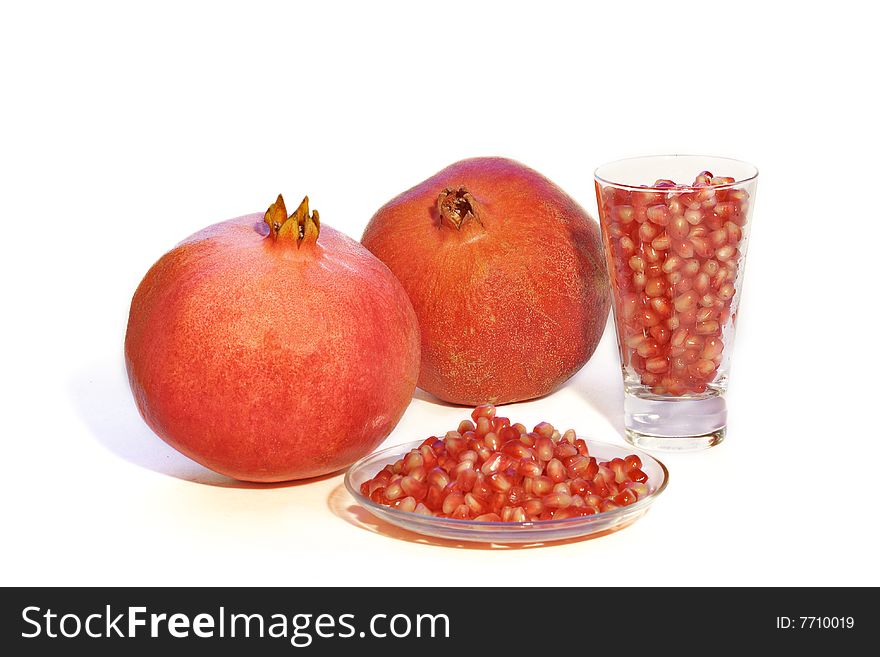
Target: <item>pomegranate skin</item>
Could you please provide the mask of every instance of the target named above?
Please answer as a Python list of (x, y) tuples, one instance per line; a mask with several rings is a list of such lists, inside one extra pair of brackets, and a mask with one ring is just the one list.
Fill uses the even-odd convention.
[(501, 404), (539, 397), (554, 391), (584, 365), (592, 355), (604, 330), (610, 304), (608, 279), (598, 223), (568, 195), (542, 175), (518, 162), (501, 158), (475, 158), (457, 162), (387, 203), (375, 213), (362, 236), (362, 243), (391, 269), (406, 289), (420, 322), (422, 347), (419, 387), (443, 400), (462, 405)]
[(391, 272), (356, 241), (324, 225), (316, 242), (300, 245), (275, 242), (262, 214), (254, 214), (219, 223), (193, 235), (160, 259), (148, 272), (133, 297), (125, 341), (125, 359), (133, 395), (145, 422), (167, 443), (208, 468), (242, 481), (273, 482), (313, 477), (339, 470), (373, 450), (392, 431), (409, 403), (416, 384), (419, 362), (419, 333), (415, 315), (406, 294)]

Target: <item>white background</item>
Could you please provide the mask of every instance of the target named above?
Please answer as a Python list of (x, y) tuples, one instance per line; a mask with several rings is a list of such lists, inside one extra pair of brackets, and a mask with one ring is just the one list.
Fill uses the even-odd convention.
[[(477, 3), (141, 3), (4, 3), (0, 25), (0, 191), (2, 308), (0, 581), (4, 584), (697, 584), (880, 584), (878, 529), (878, 250), (880, 246), (876, 15), (870, 3)], [(628, 529), (599, 539), (531, 549), (460, 548), (369, 524), (341, 491), (341, 475), (302, 485), (253, 488), (222, 479), (173, 452), (143, 425), (130, 398), (122, 362), (122, 341), (131, 294), (148, 267), (177, 241), (209, 223), (266, 208), (280, 191), (293, 200), (307, 193), (323, 221), (356, 237), (383, 202), (459, 158), (495, 154), (517, 158), (553, 179), (595, 215), (592, 171), (598, 164), (621, 157), (668, 152), (710, 153), (754, 161), (761, 171), (730, 391), (728, 441), (705, 453), (665, 456), (672, 482), (648, 515)], [(545, 399), (503, 409), (526, 424), (545, 419), (592, 437), (621, 443), (621, 382), (610, 330), (592, 360), (565, 388)], [(439, 405), (420, 396), (385, 444), (401, 443), (454, 427), (468, 411)]]

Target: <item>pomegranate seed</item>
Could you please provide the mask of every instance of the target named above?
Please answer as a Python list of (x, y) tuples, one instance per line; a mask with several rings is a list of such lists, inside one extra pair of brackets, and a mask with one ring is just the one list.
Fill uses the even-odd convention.
[(566, 458), (578, 455), (577, 448), (571, 443), (560, 441), (556, 446), (554, 453), (555, 457), (561, 461)]
[(638, 272), (632, 275), (633, 287), (637, 290), (641, 290), (645, 287), (647, 280), (647, 276), (642, 272)]
[(686, 276), (691, 277), (695, 275), (699, 272), (700, 268), (700, 264), (699, 260), (692, 259), (687, 261), (686, 261), (682, 269), (682, 273)]
[(689, 209), (684, 212), (683, 218), (692, 226), (696, 226), (701, 222), (703, 215), (699, 210)]
[(626, 488), (612, 499), (614, 503), (620, 506), (626, 506), (632, 504), (637, 501), (637, 496), (630, 490)]
[(658, 226), (665, 227), (669, 220), (670, 211), (665, 204), (656, 204), (658, 205), (653, 205), (647, 208), (646, 213), (647, 219)]
[(715, 254), (717, 259), (723, 262), (727, 262), (733, 260), (737, 257), (738, 253), (737, 249), (733, 246), (728, 244), (718, 249)]
[(714, 253), (714, 248), (708, 239), (700, 237), (691, 237), (690, 241), (695, 253), (702, 258), (706, 258), (710, 256)]
[(575, 459), (568, 463), (566, 467), (568, 475), (573, 479), (580, 477), (587, 476), (591, 468), (591, 461), (596, 462), (594, 460), (579, 454), (571, 458)]
[(629, 260), (629, 267), (634, 271), (638, 271), (640, 272), (645, 270), (645, 262), (641, 256), (633, 255)]
[(490, 457), (492, 452), (485, 444), (481, 442), (476, 442), (473, 446), (475, 452), (477, 453), (479, 461), (484, 461)]
[(502, 522), (501, 518), (498, 514), (494, 513), (487, 513), (482, 515), (481, 515), (474, 518), (475, 521), (484, 522)]
[(599, 508), (601, 513), (612, 511), (621, 507), (612, 501), (608, 499), (603, 499), (601, 503)]
[(477, 452), (473, 450), (465, 450), (458, 455), (459, 463), (466, 462), (470, 462), (475, 466), (479, 459), (479, 456)]
[(461, 505), (465, 505), (464, 497), (461, 493), (453, 492), (447, 495), (442, 504), (442, 510), (444, 514), (450, 515)]
[(672, 248), (675, 252), (677, 254), (683, 258), (692, 258), (694, 251), (692, 244), (688, 240), (680, 239), (672, 242)]
[(391, 501), (404, 497), (405, 493), (400, 483), (396, 482), (393, 482), (386, 487), (384, 491), (384, 496), (386, 500)]
[(434, 514), (426, 505), (422, 503), (418, 503), (415, 508), (413, 512), (420, 515), (429, 516), (433, 516)]
[(443, 489), (433, 485), (429, 485), (428, 492), (424, 502), (424, 504), (434, 511), (440, 510), (441, 509), (444, 497)]
[(647, 360), (645, 366), (648, 372), (658, 374), (667, 371), (669, 364), (667, 358), (663, 357), (655, 357)]
[(531, 518), (539, 516), (540, 514), (544, 512), (544, 504), (542, 500), (537, 498), (533, 498), (525, 502), (524, 506), (524, 510), (527, 516)]
[(630, 255), (636, 252), (636, 247), (634, 241), (627, 235), (625, 235), (620, 237), (618, 244), (618, 247), (624, 255)]
[(471, 414), (472, 419), (476, 422), (478, 422), (480, 417), (484, 417), (490, 419), (494, 417), (496, 412), (495, 406), (491, 404), (483, 404), (475, 408)]
[(487, 476), (505, 469), (507, 460), (503, 454), (500, 453), (496, 453), (485, 461), (481, 466), (480, 471)]
[(530, 478), (530, 482), (533, 495), (541, 497), (549, 493), (553, 489), (554, 481), (548, 476), (537, 476), (539, 477)]
[(572, 495), (576, 495), (585, 496), (591, 492), (590, 484), (585, 478), (573, 478), (569, 485), (569, 490)]
[(597, 508), (601, 505), (602, 499), (598, 494), (589, 494), (584, 496), (585, 502), (587, 506), (591, 506)]
[(669, 249), (671, 245), (671, 240), (669, 236), (665, 234), (661, 234), (651, 242), (651, 247), (656, 251), (664, 251)]
[(640, 499), (645, 496), (649, 494), (649, 490), (647, 484), (643, 481), (631, 481), (624, 484), (625, 487), (630, 490)]
[(682, 267), (685, 261), (680, 257), (675, 255), (670, 255), (665, 261), (661, 267), (662, 271), (667, 274), (673, 273)]
[(459, 425), (457, 431), (462, 435), (467, 432), (475, 430), (475, 425), (469, 420), (463, 420)]
[(717, 333), (720, 329), (718, 321), (705, 321), (697, 324), (696, 329), (697, 334), (702, 335), (707, 335)]
[(666, 280), (662, 278), (652, 278), (647, 281), (644, 289), (646, 295), (650, 297), (658, 297), (664, 295), (668, 287)]
[(533, 451), (518, 440), (519, 439), (506, 441), (501, 449), (502, 453), (516, 460), (533, 458)]
[(561, 461), (556, 458), (552, 458), (547, 464), (545, 470), (546, 475), (555, 483), (558, 483), (564, 480), (566, 476), (565, 469)]
[(493, 492), (484, 476), (479, 472), (477, 472), (477, 477), (471, 490), (472, 494), (481, 499), (488, 499)]
[(670, 238), (681, 240), (689, 236), (691, 225), (684, 216), (676, 216), (672, 218), (667, 227), (667, 232)]
[(466, 448), (466, 442), (458, 432), (449, 432), (445, 438), (446, 449), (447, 453), (453, 456), (457, 456), (462, 451)]
[(478, 475), (476, 471), (472, 469), (466, 469), (458, 475), (455, 481), (456, 488), (464, 492), (471, 491), (476, 484)]
[(709, 241), (712, 246), (717, 249), (727, 244), (728, 242), (729, 236), (727, 231), (723, 229), (719, 229), (713, 231), (709, 236)]
[(630, 468), (627, 474), (629, 479), (633, 481), (642, 483), (647, 482), (648, 478), (646, 474), (641, 470), (641, 463), (638, 464), (640, 465)]
[(574, 444), (578, 451), (580, 455), (589, 457), (589, 452), (588, 447), (586, 443), (583, 439), (579, 438), (575, 438)]
[(499, 437), (496, 432), (491, 431), (484, 436), (483, 441), (484, 445), (491, 451), (496, 451), (501, 447), (501, 442)]
[(464, 501), (471, 513), (475, 517), (484, 513), (487, 511), (488, 507), (485, 503), (470, 493), (464, 494)]
[(496, 512), (500, 513), (501, 509), (506, 505), (507, 497), (506, 493), (502, 492), (496, 491), (489, 498), (491, 509)]
[(480, 416), (476, 421), (476, 434), (481, 437), (484, 436), (490, 432), (492, 428), (491, 422), (489, 418), (484, 416)]
[(543, 471), (543, 467), (539, 462), (529, 459), (521, 459), (517, 472), (524, 477), (536, 477), (541, 475)]
[(624, 224), (629, 223), (634, 219), (635, 215), (633, 208), (628, 205), (622, 205), (614, 208), (613, 212), (617, 221)]
[(408, 496), (396, 502), (395, 507), (401, 511), (414, 512), (417, 506), (417, 502), (412, 496)]
[(564, 493), (558, 493), (554, 492), (545, 496), (543, 500), (545, 507), (552, 509), (558, 509), (565, 508), (571, 505), (573, 500), (570, 494)]
[(554, 455), (554, 445), (548, 437), (541, 436), (536, 442), (535, 449), (536, 454), (539, 460), (544, 461), (550, 461)]
[(421, 452), (413, 450), (403, 459), (403, 470), (404, 474), (408, 474), (416, 468), (422, 468), (425, 464), (425, 460), (422, 456)]
[(404, 476), (401, 480), (399, 485), (406, 494), (406, 495), (415, 499), (415, 501), (420, 501), (424, 499), (427, 494), (428, 486), (427, 484), (410, 476)]
[(508, 493), (507, 498), (508, 503), (512, 506), (519, 506), (529, 499), (530, 495), (526, 493), (526, 492), (522, 486), (513, 486)]
[(679, 328), (673, 332), (670, 341), (670, 345), (673, 347), (682, 347), (684, 344), (688, 336), (688, 328)]
[(534, 432), (539, 435), (548, 438), (552, 438), (553, 432), (555, 431), (554, 426), (546, 422), (542, 422), (534, 427)]
[(694, 307), (697, 301), (697, 294), (691, 291), (689, 291), (675, 298), (673, 302), (676, 311), (682, 312)]
[(719, 287), (718, 292), (718, 297), (724, 301), (728, 301), (734, 297), (736, 291), (734, 285), (730, 283), (725, 283)]
[(676, 281), (674, 284), (675, 292), (679, 294), (679, 295), (689, 291), (693, 288), (693, 280), (690, 278), (686, 278), (683, 273), (677, 272)]
[(721, 340), (716, 337), (711, 337), (706, 339), (703, 350), (701, 354), (702, 358), (710, 360), (720, 356), (723, 351), (724, 346)]
[(644, 243), (649, 243), (660, 234), (660, 229), (655, 224), (646, 222), (639, 227), (638, 235), (640, 240)]
[(715, 371), (715, 363), (711, 360), (705, 359), (701, 359), (696, 362), (695, 366), (695, 370), (699, 375), (703, 376), (707, 376), (711, 374)]
[[(647, 328), (651, 329), (651, 334), (656, 335), (652, 330), (660, 324), (660, 318), (668, 318), (672, 313), (672, 306), (666, 297), (656, 297), (651, 299), (650, 304), (653, 314), (656, 318), (656, 321), (647, 322), (643, 322), (643, 325)], [(658, 338), (656, 338), (658, 342), (662, 341)]]
[(534, 447), (538, 438), (541, 436), (533, 432), (523, 432), (520, 436), (520, 441), (525, 445), (529, 447)]
[(513, 484), (510, 478), (505, 473), (497, 472), (488, 476), (487, 479), (491, 488), (499, 492), (505, 493), (509, 491)]

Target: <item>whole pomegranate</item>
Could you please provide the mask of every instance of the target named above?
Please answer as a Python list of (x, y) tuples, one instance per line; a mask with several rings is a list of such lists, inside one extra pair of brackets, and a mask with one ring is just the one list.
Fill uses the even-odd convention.
[(353, 239), (320, 224), (318, 212), (309, 213), (307, 197), (289, 218), (281, 195), (265, 214), (247, 215), (208, 227), (179, 244), (150, 269), (133, 296), (125, 342), (125, 358), (135, 402), (148, 425), (171, 446), (214, 471), (245, 481), (270, 482), (313, 477), (341, 469), (375, 448), (393, 429), (410, 401), (418, 377), (419, 335), (416, 317), (404, 291), (388, 268)]
[(576, 202), (542, 175), (515, 161), (499, 158), (474, 158), (455, 163), (385, 204), (370, 220), (361, 242), (387, 265), (405, 287), (420, 322), (422, 345), (419, 386), (442, 400), (460, 404), (505, 403), (543, 396), (556, 389), (588, 361), (601, 337), (609, 309), (609, 287), (598, 224)]

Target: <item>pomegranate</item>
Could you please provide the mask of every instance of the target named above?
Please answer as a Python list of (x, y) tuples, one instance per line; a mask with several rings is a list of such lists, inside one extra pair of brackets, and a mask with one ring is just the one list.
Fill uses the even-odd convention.
[(640, 190), (597, 185), (601, 220), (611, 269), (621, 358), (629, 379), (655, 394), (680, 396), (705, 394), (717, 382), (724, 357), (725, 342), (731, 336), (735, 318), (737, 285), (741, 282), (742, 251), (749, 198), (748, 191), (733, 186), (735, 179), (702, 171), (688, 187), (664, 179)]
[(416, 384), (419, 359), (418, 324), (406, 294), (390, 271), (358, 243), (320, 222), (317, 211), (309, 213), (307, 197), (289, 218), (281, 195), (265, 214), (252, 214), (213, 225), (193, 235), (164, 256), (149, 270), (133, 297), (125, 342), (125, 357), (132, 391), (143, 418), (161, 438), (189, 457), (215, 471), (244, 481), (270, 482), (313, 477), (341, 469), (375, 448), (393, 429), (408, 404)]
[(495, 406), (486, 403), (473, 410), (474, 423), (465, 421), (441, 438), (431, 437), (394, 463), (386, 466), (359, 487), (361, 494), (380, 504), (424, 515), (481, 521), (516, 522), (563, 519), (591, 515), (631, 505), (652, 491), (639, 457), (633, 454), (601, 463), (589, 454), (587, 444), (571, 430), (561, 433), (548, 423), (542, 422), (530, 432), (521, 424), (512, 425), (507, 417), (496, 417)]
[(477, 158), (457, 162), (387, 203), (373, 216), (363, 235), (362, 243), (391, 268), (406, 290), (418, 316), (421, 330), (422, 352), (419, 386), (442, 400), (460, 404), (505, 403), (539, 397), (554, 391), (589, 360), (604, 330), (609, 307), (608, 281), (598, 225), (576, 202), (545, 177), (517, 162), (500, 158)]

